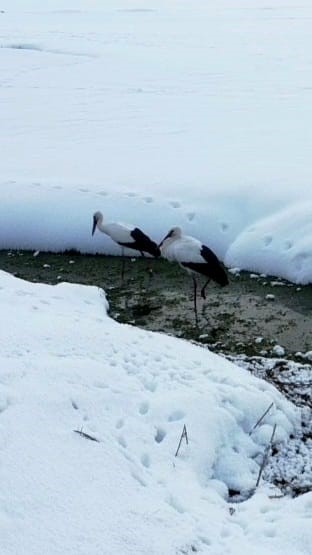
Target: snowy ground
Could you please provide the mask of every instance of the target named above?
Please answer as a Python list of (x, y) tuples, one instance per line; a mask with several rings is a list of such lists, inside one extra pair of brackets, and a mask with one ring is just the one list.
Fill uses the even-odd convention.
[(310, 68), (312, 6), (308, 0), (293, 6), (278, 0), (264, 4), (262, 0), (202, 2), (136, 0), (47, 2), (14, 0), (2, 0), (0, 17), (1, 29), (0, 48), (1, 77), (0, 100), (3, 110), (1, 125), (0, 248), (61, 249), (74, 247), (86, 252), (118, 252), (117, 247), (99, 234), (91, 239), (90, 220), (94, 210), (101, 209), (107, 218), (128, 221), (139, 225), (158, 241), (173, 224), (178, 224), (210, 245), (228, 265), (281, 276), (298, 283), (312, 282), (312, 176), (310, 159), (312, 74)]
[[(312, 493), (294, 499), (278, 497), (278, 492), (264, 484), (248, 501), (232, 505), (227, 502), (232, 489), (247, 498), (255, 486), (264, 450), (276, 424), (275, 445), (283, 444), (300, 426), (299, 412), (269, 384), (251, 376), (244, 370), (202, 348), (181, 340), (119, 324), (107, 317), (105, 297), (99, 288), (62, 283), (56, 286), (27, 283), (3, 272), (0, 276), (1, 307), (7, 323), (1, 334), (1, 400), (0, 433), (1, 452), (0, 485), (1, 552), (5, 554), (33, 555), (80, 554), (165, 554), (189, 553), (238, 554), (245, 550), (254, 555), (275, 554), (310, 555), (312, 536), (311, 525)], [(185, 423), (190, 443), (183, 442), (179, 454), (174, 455)], [(256, 429), (248, 434), (272, 401), (275, 405)], [(98, 441), (93, 441), (74, 430), (85, 433)]]

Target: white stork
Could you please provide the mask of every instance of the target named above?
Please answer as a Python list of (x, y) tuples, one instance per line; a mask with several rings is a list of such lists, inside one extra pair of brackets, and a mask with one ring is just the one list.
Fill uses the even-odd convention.
[(227, 275), (225, 271), (214, 252), (194, 237), (183, 235), (180, 227), (174, 227), (167, 234), (159, 246), (162, 256), (170, 261), (178, 262), (180, 266), (193, 276), (194, 292), (194, 308), (196, 323), (198, 323), (197, 306), (197, 287), (196, 274), (202, 274), (208, 278), (201, 290), (201, 294), (202, 298), (206, 298), (205, 290), (211, 279), (220, 285), (225, 287), (229, 283)]
[(124, 276), (124, 248), (128, 248), (139, 251), (144, 258), (144, 252), (156, 257), (160, 257), (160, 250), (156, 243), (154, 242), (138, 228), (130, 225), (116, 222), (108, 223), (103, 223), (103, 215), (99, 210), (93, 214), (93, 219), (92, 236), (97, 228), (107, 235), (116, 243), (121, 246), (123, 259), (121, 277), (123, 282)]

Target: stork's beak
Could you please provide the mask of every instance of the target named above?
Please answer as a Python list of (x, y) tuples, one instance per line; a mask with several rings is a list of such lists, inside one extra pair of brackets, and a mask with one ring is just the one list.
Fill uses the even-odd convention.
[(95, 217), (93, 217), (93, 223), (92, 232), (92, 236), (93, 236), (97, 225), (97, 221)]
[(170, 231), (163, 239), (159, 245), (158, 246), (158, 247), (160, 250), (165, 240), (170, 236)]

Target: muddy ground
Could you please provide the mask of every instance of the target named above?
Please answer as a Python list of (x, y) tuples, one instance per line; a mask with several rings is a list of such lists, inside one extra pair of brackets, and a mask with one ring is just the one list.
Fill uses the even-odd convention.
[(27, 280), (54, 284), (63, 281), (95, 285), (105, 289), (110, 305), (110, 314), (116, 320), (194, 340), (208, 345), (212, 349), (230, 354), (244, 353), (248, 355), (274, 356), (274, 345), (281, 345), (285, 350), (286, 356), (293, 358), (298, 351), (304, 353), (312, 349), (312, 285), (298, 287), (285, 281), (270, 277), (258, 276), (245, 272), (234, 274), (229, 273), (230, 286), (222, 288), (212, 283), (207, 286), (207, 300), (198, 299), (199, 325), (194, 323), (192, 280), (178, 265), (159, 260), (126, 259), (125, 283), (121, 285), (121, 259), (117, 257), (80, 255), (74, 252), (62, 254), (40, 253), (36, 256), (26, 251), (0, 251), (0, 268)]

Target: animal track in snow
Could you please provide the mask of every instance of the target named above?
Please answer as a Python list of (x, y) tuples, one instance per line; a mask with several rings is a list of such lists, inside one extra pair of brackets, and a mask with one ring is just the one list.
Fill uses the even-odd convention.
[(166, 432), (165, 430), (161, 428), (157, 428), (156, 433), (154, 437), (154, 438), (157, 443), (161, 443), (164, 439), (166, 436)]
[(229, 225), (223, 222), (222, 221), (220, 225), (222, 232), (226, 232), (228, 230), (229, 226)]
[(0, 413), (4, 412), (10, 405), (11, 404), (8, 398), (0, 398)]
[(97, 194), (101, 196), (107, 196), (108, 194), (108, 192), (104, 191), (99, 191)]
[(187, 218), (190, 222), (194, 220), (196, 216), (196, 213), (194, 212), (190, 212), (186, 214)]
[(144, 385), (145, 389), (151, 392), (155, 392), (157, 388), (157, 383), (155, 382), (146, 382), (142, 385)]
[(17, 290), (16, 293), (18, 296), (34, 296), (33, 293), (28, 292), (23, 290)]
[(174, 411), (169, 415), (168, 420), (170, 422), (178, 421), (184, 418), (185, 417), (185, 413), (181, 410), (178, 410)]
[(270, 245), (271, 244), (273, 239), (272, 236), (268, 235), (263, 238), (263, 242), (266, 247)]
[(118, 438), (118, 442), (120, 446), (121, 445), (123, 448), (127, 448), (127, 443), (125, 439), (121, 434)]
[(289, 240), (286, 240), (284, 246), (285, 250), (290, 250), (293, 246), (293, 242)]
[(276, 528), (271, 526), (266, 528), (265, 527), (262, 531), (262, 534), (267, 537), (271, 538), (276, 536)]
[(121, 429), (124, 425), (124, 420), (121, 418), (119, 418), (116, 422), (115, 426), (117, 430), (118, 429)]
[(144, 197), (143, 199), (146, 203), (150, 203), (154, 202), (154, 199), (151, 197)]
[(76, 410), (80, 409), (79, 408), (77, 404), (74, 400), (71, 400), (72, 407)]
[(141, 462), (142, 464), (145, 468), (149, 468), (150, 466), (150, 458), (148, 454), (147, 453), (143, 453), (145, 454), (142, 454), (141, 458)]
[(210, 539), (203, 536), (199, 536), (199, 540), (204, 544), (210, 546), (212, 543)]
[(170, 206), (172, 206), (174, 208), (180, 208), (181, 206), (180, 202), (176, 201), (171, 201), (169, 202)]
[(140, 404), (139, 411), (140, 414), (143, 415), (147, 414), (149, 410), (149, 404), (148, 402), (144, 402)]

